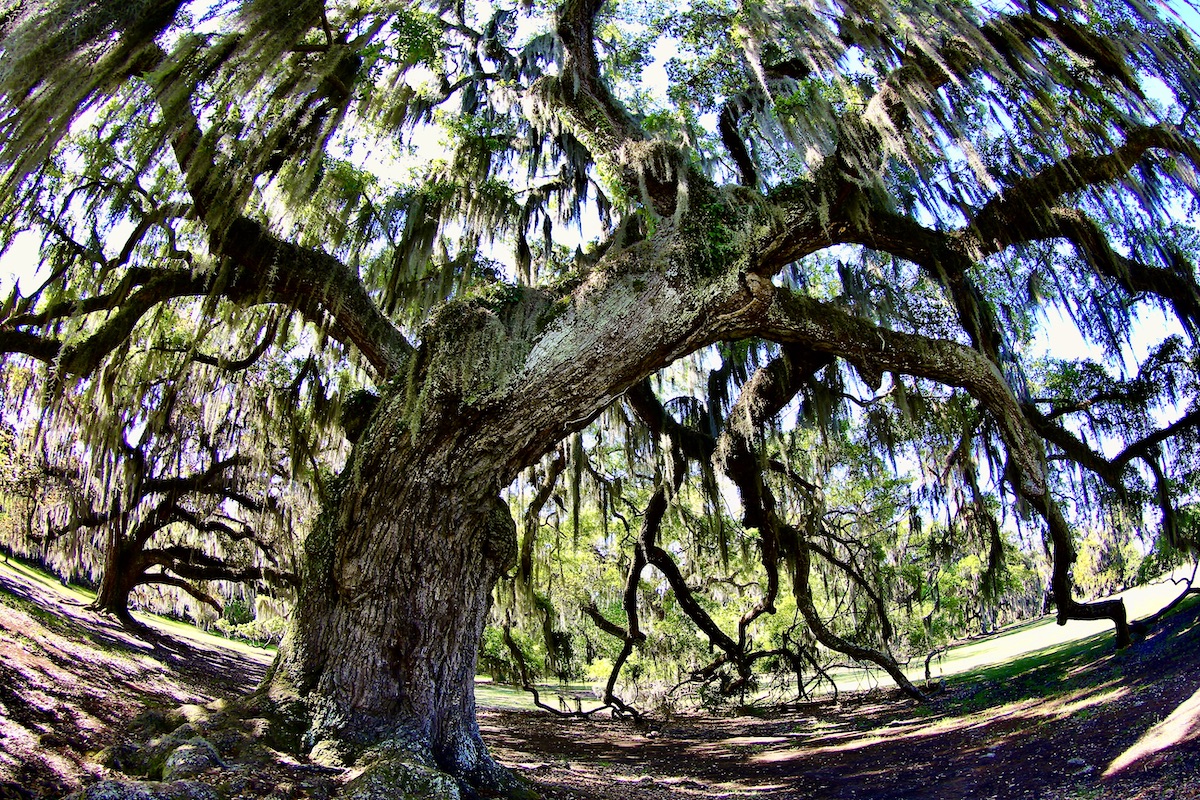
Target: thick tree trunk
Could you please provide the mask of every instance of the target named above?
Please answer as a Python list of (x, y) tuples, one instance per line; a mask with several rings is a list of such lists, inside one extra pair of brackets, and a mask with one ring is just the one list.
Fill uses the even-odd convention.
[(524, 468), (572, 432), (580, 429), (631, 385), (680, 356), (727, 335), (736, 335), (769, 299), (770, 284), (753, 276), (691, 274), (684, 263), (665, 270), (657, 259), (675, 259), (691, 251), (668, 240), (662, 247), (640, 246), (613, 257), (613, 265), (590, 275), (565, 304), (541, 290), (516, 290), (498, 299), (449, 303), (423, 329), (423, 341), (407, 366), (407, 381), (395, 381), (382, 398), (309, 539), (300, 599), (266, 694), (279, 706), (298, 697), (308, 718), (308, 747), (327, 739), (357, 749), (377, 740), (415, 741), (436, 767), (475, 787), (510, 790), (509, 777), (488, 757), (475, 720), (473, 685), (478, 648), (495, 580), (516, 559), (516, 526), (498, 494)]
[(142, 627), (133, 617), (130, 610), (130, 598), (140, 572), (136, 567), (130, 548), (121, 534), (114, 530), (109, 530), (107, 537), (105, 551), (105, 562), (96, 597), (89, 607), (93, 610), (111, 614), (126, 628), (136, 629)]
[(513, 562), (516, 550), (516, 529), (506, 505), (498, 497), (499, 476), (462, 446), (463, 426), (411, 433), (397, 419), (379, 419), (357, 447), (307, 544), (304, 583), (293, 626), (273, 679), (277, 688), (283, 681), (305, 701), (312, 719), (307, 742), (328, 738), (364, 745), (397, 736), (424, 749), (440, 769), (475, 786), (493, 786), (504, 779), (483, 745), (475, 718), (474, 683), (478, 647), (496, 578)]

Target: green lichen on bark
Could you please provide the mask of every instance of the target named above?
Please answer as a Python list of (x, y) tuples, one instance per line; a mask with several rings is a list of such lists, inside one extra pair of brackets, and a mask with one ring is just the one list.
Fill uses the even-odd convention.
[(464, 299), (447, 302), (433, 312), (430, 319), (422, 328), (422, 344), (415, 359), (411, 360), (406, 382), (404, 417), (414, 431), (421, 430), (430, 414), (450, 412), (456, 414), (467, 408), (481, 406), (503, 393), (520, 372), (533, 344), (558, 313), (552, 292), (510, 284), (496, 284), (483, 291)]
[(342, 527), (342, 505), (354, 460), (353, 456), (342, 472), (329, 484), (320, 512), (304, 543), (304, 561), (302, 571), (302, 580), (305, 593), (327, 593), (332, 590), (336, 548)]

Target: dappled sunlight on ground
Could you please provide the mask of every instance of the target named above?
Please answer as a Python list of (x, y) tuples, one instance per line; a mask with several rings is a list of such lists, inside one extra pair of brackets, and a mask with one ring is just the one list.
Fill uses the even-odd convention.
[(1200, 690), (1178, 706), (1166, 719), (1149, 729), (1138, 741), (1110, 763), (1104, 773), (1104, 777), (1110, 777), (1169, 748), (1200, 739)]
[(209, 701), (219, 693), (251, 688), (261, 677), (265, 665), (246, 654), (206, 642), (197, 631), (186, 643), (152, 634), (139, 639), (115, 624), (111, 618), (86, 610), (86, 597), (16, 563), (0, 565), (0, 798), (13, 786), (20, 787), (19, 797), (59, 797), (104, 774), (91, 755), (114, 741), (117, 732), (141, 713), (149, 702), (167, 706)]
[[(481, 729), (496, 758), (535, 785), (545, 800), (662, 800), (704, 798), (731, 800), (1118, 800), (1200, 800), (1200, 661), (1196, 657), (1200, 603), (1194, 603), (1145, 641), (1115, 656), (1103, 637), (1056, 647), (951, 681), (925, 706), (894, 693), (842, 694), (837, 698), (744, 709), (740, 715), (679, 714), (637, 725), (600, 716), (570, 720), (544, 713), (487, 708), (489, 701), (509, 702), (517, 695), (510, 688), (480, 684)], [(69, 601), (51, 618), (23, 601), (45, 603), (38, 586), (22, 583), (0, 600), (0, 799), (7, 785), (36, 785), (35, 795), (55, 796), (89, 778), (89, 758), (148, 700), (176, 707), (237, 685), (248, 689), (262, 673), (262, 650), (249, 659), (226, 648), (164, 638), (130, 644), (110, 622)], [(585, 685), (556, 686), (570, 696), (588, 691)], [(199, 708), (183, 707), (184, 719)]]
[(1109, 683), (1088, 692), (1082, 692), (1083, 696), (1078, 699), (1071, 699), (1070, 695), (1043, 702), (1040, 707), (1033, 712), (1037, 716), (1047, 717), (1060, 720), (1068, 718), (1080, 711), (1100, 705), (1114, 702), (1128, 695), (1128, 689), (1124, 687), (1116, 688), (1106, 692), (1100, 690), (1113, 684)]

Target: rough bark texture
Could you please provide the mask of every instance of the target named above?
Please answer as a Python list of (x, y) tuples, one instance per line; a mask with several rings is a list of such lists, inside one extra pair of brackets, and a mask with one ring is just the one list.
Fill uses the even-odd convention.
[(307, 543), (304, 584), (292, 628), (270, 688), (278, 700), (299, 696), (309, 716), (308, 747), (327, 737), (365, 744), (397, 734), (420, 740), (439, 767), (471, 785), (493, 787), (506, 781), (485, 750), (475, 720), (473, 688), (478, 646), (496, 579), (517, 557), (516, 526), (497, 493), (522, 469), (570, 432), (579, 429), (630, 386), (677, 357), (748, 323), (761, 306), (735, 276), (699, 276), (680, 255), (686, 245), (669, 229), (655, 247), (642, 246), (617, 255), (573, 292), (568, 303), (553, 304), (535, 290), (522, 291), (489, 306), (461, 301), (443, 308), (409, 366), (409, 381), (382, 398)]
[(110, 530), (107, 536), (104, 568), (95, 599), (89, 607), (95, 610), (111, 614), (127, 628), (135, 626), (135, 622), (130, 612), (130, 597), (140, 575), (135, 575), (128, 548), (116, 530)]
[[(473, 687), (478, 646), (496, 579), (512, 563), (516, 549), (515, 525), (487, 475), (487, 465), (455, 459), (456, 437), (439, 437), (434, 431), (413, 437), (398, 419), (381, 415), (354, 455), (307, 546), (304, 587), (296, 622), (279, 670), (309, 703), (313, 716), (310, 740), (331, 737), (365, 741), (392, 735), (398, 727), (418, 736), (442, 769), (476, 784), (490, 784), (494, 770), (476, 726)], [(431, 438), (441, 446), (427, 446)]]

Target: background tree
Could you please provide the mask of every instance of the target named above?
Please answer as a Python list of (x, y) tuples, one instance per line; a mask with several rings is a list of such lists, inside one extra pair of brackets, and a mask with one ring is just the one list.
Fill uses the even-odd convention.
[[(256, 589), (291, 597), (298, 586), (299, 543), (292, 530), (310, 523), (316, 501), (312, 493), (323, 461), (337, 457), (337, 450), (320, 451), (323, 426), (310, 422), (299, 427), (294, 405), (305, 376), (301, 369), (289, 386), (271, 386), (263, 366), (250, 358), (234, 361), (190, 353), (185, 375), (174, 381), (139, 380), (137, 368), (74, 395), (45, 400), (21, 389), (28, 371), (13, 366), (6, 375), (11, 395), (22, 400), (4, 405), (23, 433), (14, 433), (12, 494), (29, 506), (24, 525), (11, 527), (9, 545), (16, 552), (34, 555), (57, 570), (96, 587), (93, 608), (113, 614), (127, 627), (140, 628), (130, 614), (131, 595), (141, 586), (178, 589), (168, 606), (142, 596), (139, 606), (179, 614), (185, 599), (223, 613), (223, 600), (234, 592), (252, 597)], [(141, 357), (156, 358), (177, 348), (161, 341), (145, 347)], [(255, 365), (255, 373), (212, 384), (214, 370), (227, 376)]]
[[(1200, 309), (1194, 262), (1196, 45), (1168, 9), (1138, 1), (985, 7), (909, 0), (885, 4), (696, 3), (687, 9), (581, 0), (517, 6), (246, 0), (196, 10), (180, 0), (134, 4), (20, 3), (0, 15), (3, 231), (42, 230), (42, 284), (7, 299), (0, 350), (43, 363), (46, 385), (65, 395), (128, 370), (180, 380), (177, 362), (127, 359), (165, 321), (185, 342), (173, 356), (185, 363), (216, 326), (257, 344), (274, 313), (306, 324), (325, 385), (376, 390), (346, 405), (353, 451), (306, 539), (299, 604), (266, 695), (306, 719), (308, 744), (330, 738), (351, 749), (384, 736), (408, 740), (415, 758), (488, 791), (512, 786), (488, 755), (475, 724), (472, 679), (493, 585), (520, 557), (514, 518), (500, 491), (608, 409), (627, 408), (626, 441), (653, 467), (641, 498), (604, 506), (630, 522), (626, 598), (652, 567), (711, 645), (731, 688), (753, 680), (755, 659), (788, 656), (755, 646), (752, 626), (779, 609), (784, 586), (811, 641), (893, 671), (874, 522), (848, 537), (824, 487), (849, 456), (829, 447), (802, 473), (782, 445), (796, 425), (821, 437), (861, 424), (879, 454), (904, 441), (951, 501), (940, 505), (989, 541), (989, 567), (1003, 549), (1001, 509), (1046, 536), (1058, 619), (1111, 618), (1123, 647), (1131, 634), (1121, 602), (1081, 603), (1072, 587), (1076, 527), (1091, 512), (1070, 495), (1073, 480), (1134, 511), (1156, 510), (1172, 543), (1189, 546), (1176, 506), (1190, 492), (1195, 367), (1192, 343), (1168, 339), (1157, 350), (1171, 381), (1132, 382), (1120, 354), (1136, 317), (1169, 313), (1190, 336)], [(694, 486), (713, 508), (723, 474), (737, 491), (736, 525), (764, 578), (732, 628), (713, 618), (662, 533)], [(1062, 309), (1103, 348), (1112, 391), (1065, 394), (1026, 357), (1048, 307)], [(690, 356), (708, 389), (703, 405), (665, 403), (646, 378)], [(853, 607), (851, 631), (834, 626), (814, 587), (822, 580)], [(658, 41), (673, 49), (665, 95), (644, 83)], [(901, 422), (957, 437), (950, 451), (920, 447)], [(635, 603), (626, 602), (621, 654), (641, 642)], [(1128, 415), (1089, 432), (1086, 415), (1102, 401)], [(577, 488), (592, 440), (574, 437), (570, 476)], [(431, 124), (442, 131), (445, 149), (435, 158), (419, 144)], [(846, 413), (849, 396), (877, 410)]]

